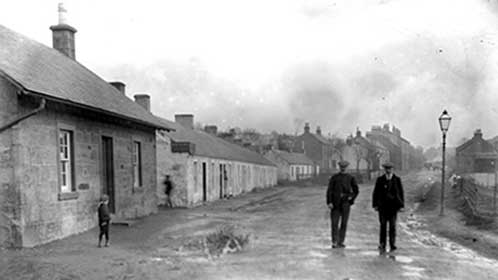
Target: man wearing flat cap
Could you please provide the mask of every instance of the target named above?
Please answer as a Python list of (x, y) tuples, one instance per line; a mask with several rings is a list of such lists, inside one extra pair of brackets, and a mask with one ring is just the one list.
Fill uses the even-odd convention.
[(344, 244), (351, 204), (352, 206), (359, 192), (358, 186), (354, 177), (346, 172), (346, 168), (350, 163), (346, 161), (341, 161), (338, 163), (340, 172), (331, 177), (329, 183), (326, 196), (326, 201), (330, 210), (331, 228), (332, 248), (345, 248)]
[(379, 249), (382, 253), (386, 251), (387, 224), (389, 224), (389, 241), (390, 251), (393, 251), (397, 249), (396, 244), (396, 220), (398, 211), (404, 208), (404, 194), (401, 179), (393, 173), (393, 163), (387, 162), (382, 165), (385, 171), (385, 174), (377, 178), (372, 197), (372, 206), (378, 213), (380, 225)]

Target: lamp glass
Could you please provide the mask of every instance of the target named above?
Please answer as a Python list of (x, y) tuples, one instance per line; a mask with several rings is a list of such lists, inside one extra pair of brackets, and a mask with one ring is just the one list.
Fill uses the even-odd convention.
[(451, 120), (451, 118), (448, 114), (446, 110), (444, 110), (442, 114), (439, 118), (440, 127), (442, 132), (447, 132), (449, 128)]

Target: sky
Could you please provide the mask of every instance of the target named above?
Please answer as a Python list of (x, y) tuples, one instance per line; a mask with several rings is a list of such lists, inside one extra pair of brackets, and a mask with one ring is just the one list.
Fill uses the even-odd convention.
[[(249, 1), (229, 0), (126, 1), (120, 0), (65, 0), (67, 22), (76, 28), (76, 59), (106, 80), (125, 82), (130, 99), (137, 93), (148, 93), (151, 97), (153, 113), (173, 120), (176, 113), (194, 113), (196, 122), (203, 124), (217, 124), (220, 130), (230, 127), (253, 128), (263, 132), (301, 133), (305, 122), (309, 122), (313, 131), (319, 125), (324, 133), (345, 137), (359, 129), (365, 133), (374, 125), (391, 124), (401, 129), (402, 136), (414, 144), (426, 147), (440, 145), (441, 135), (437, 119), (443, 110), (447, 109), (452, 119), (447, 141), (454, 146), (471, 137), (475, 129), (481, 128), (486, 139), (498, 135), (498, 52), (498, 0), (253, 0)], [(0, 13), (1, 24), (51, 47), (51, 33), (48, 27), (58, 22), (57, 6), (60, 0), (18, 0), (2, 2)]]

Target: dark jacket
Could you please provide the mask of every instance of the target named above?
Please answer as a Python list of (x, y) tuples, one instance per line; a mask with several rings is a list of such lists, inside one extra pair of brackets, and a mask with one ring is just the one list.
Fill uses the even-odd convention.
[(165, 194), (169, 196), (173, 188), (173, 184), (171, 180), (165, 179), (163, 182), (163, 183), (165, 186)]
[(342, 203), (347, 201), (352, 205), (359, 193), (358, 186), (355, 179), (352, 175), (345, 173), (337, 173), (330, 178), (326, 196), (327, 205), (328, 204), (332, 203), (333, 207), (337, 207)]
[(404, 193), (402, 183), (400, 177), (393, 174), (390, 183), (385, 174), (377, 178), (374, 189), (372, 197), (372, 206), (381, 210), (391, 210), (398, 211), (400, 208), (404, 208)]
[(103, 203), (100, 203), (98, 209), (98, 217), (99, 225), (101, 225), (110, 221), (110, 213), (108, 205)]

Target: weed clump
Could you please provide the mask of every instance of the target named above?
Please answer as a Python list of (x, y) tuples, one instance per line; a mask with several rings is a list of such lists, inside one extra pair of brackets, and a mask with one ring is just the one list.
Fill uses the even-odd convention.
[(236, 229), (234, 225), (223, 225), (214, 232), (207, 235), (204, 240), (204, 249), (206, 254), (210, 257), (223, 255), (229, 253), (233, 253), (241, 251), (249, 242), (249, 234), (244, 234)]

